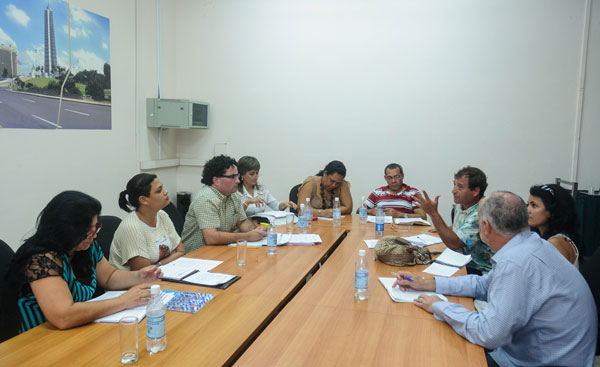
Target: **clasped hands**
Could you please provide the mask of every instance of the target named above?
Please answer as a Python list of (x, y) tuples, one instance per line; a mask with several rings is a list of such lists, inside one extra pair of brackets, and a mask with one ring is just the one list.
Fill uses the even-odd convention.
[[(425, 291), (435, 291), (435, 280), (418, 277), (415, 274), (408, 272), (401, 271), (396, 274), (397, 278), (392, 287), (399, 287), (401, 290), (406, 291), (411, 289)], [(434, 295), (421, 295), (412, 302), (417, 306), (430, 313), (432, 313), (432, 304), (442, 300), (438, 297)]]

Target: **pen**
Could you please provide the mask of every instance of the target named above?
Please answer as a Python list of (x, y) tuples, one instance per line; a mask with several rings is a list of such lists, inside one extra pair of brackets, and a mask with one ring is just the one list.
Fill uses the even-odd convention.
[[(408, 277), (402, 277), (405, 279), (411, 282), (414, 282), (414, 280)], [(397, 277), (398, 275), (397, 273), (393, 272), (391, 272), (391, 274)]]

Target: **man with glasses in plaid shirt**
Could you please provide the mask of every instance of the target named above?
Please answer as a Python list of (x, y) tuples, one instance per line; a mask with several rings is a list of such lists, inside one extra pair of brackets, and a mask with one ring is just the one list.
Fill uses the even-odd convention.
[(241, 196), (236, 193), (240, 182), (236, 160), (223, 154), (213, 158), (206, 162), (203, 171), (202, 183), (206, 185), (200, 190), (190, 206), (189, 210), (186, 215), (182, 236), (183, 245), (187, 253), (205, 245), (224, 245), (235, 242), (240, 239), (244, 239), (248, 241), (258, 241), (266, 235), (265, 231), (257, 227), (247, 219), (245, 212), (242, 207)]

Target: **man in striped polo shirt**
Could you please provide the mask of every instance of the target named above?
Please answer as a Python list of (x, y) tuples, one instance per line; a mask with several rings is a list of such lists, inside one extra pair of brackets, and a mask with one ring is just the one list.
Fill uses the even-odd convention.
[(369, 196), (366, 202), (368, 207), (367, 213), (371, 215), (376, 215), (378, 203), (382, 203), (386, 215), (391, 216), (395, 218), (402, 217), (406, 218), (410, 217), (427, 219), (424, 210), (420, 209), (415, 199), (415, 195), (419, 193), (419, 190), (403, 183), (404, 176), (402, 167), (396, 163), (390, 163), (384, 170), (384, 178), (388, 184), (374, 190)]

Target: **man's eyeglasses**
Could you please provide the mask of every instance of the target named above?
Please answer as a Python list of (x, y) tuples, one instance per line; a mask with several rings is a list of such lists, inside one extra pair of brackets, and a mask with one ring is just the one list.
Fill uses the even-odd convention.
[(229, 175), (223, 175), (218, 177), (233, 179), (237, 179), (235, 178), (239, 179), (240, 177), (240, 175), (238, 174), (233, 174)]
[(545, 191), (549, 192), (553, 197), (555, 194), (553, 189), (547, 185), (542, 185), (540, 188)]
[(101, 230), (102, 226), (103, 225), (99, 222), (97, 222), (95, 226), (95, 229), (91, 231), (86, 234), (86, 239), (91, 237), (95, 234), (96, 234)]
[(402, 178), (402, 176), (398, 175), (394, 175), (396, 176), (386, 176), (384, 177), (388, 180), (394, 180), (392, 179), (398, 180)]

